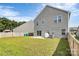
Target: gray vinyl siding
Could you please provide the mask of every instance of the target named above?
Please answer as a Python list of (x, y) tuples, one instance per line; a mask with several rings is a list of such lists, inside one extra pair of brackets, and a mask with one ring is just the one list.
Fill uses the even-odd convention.
[[(34, 35), (37, 36), (37, 30), (41, 30), (42, 32), (42, 36), (44, 36), (44, 33), (48, 31), (50, 32), (51, 35), (53, 31), (55, 33), (53, 34), (57, 37), (63, 37), (61, 33), (62, 28), (63, 29), (66, 29), (66, 35), (68, 31), (68, 13), (60, 10), (49, 7), (45, 7), (43, 11), (42, 10), (42, 14), (41, 12), (34, 21)], [(58, 24), (54, 22), (53, 16), (54, 18), (54, 16), (58, 16), (61, 15), (62, 17), (61, 23), (58, 23)], [(42, 21), (44, 21), (44, 24), (42, 24)], [(36, 23), (38, 22), (38, 27)]]

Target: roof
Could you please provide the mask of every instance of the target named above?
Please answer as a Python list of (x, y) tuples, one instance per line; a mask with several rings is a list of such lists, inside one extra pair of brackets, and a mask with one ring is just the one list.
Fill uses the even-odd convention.
[[(48, 7), (49, 8), (50, 8), (54, 9), (59, 10), (68, 14), (69, 14), (69, 19), (70, 17), (71, 12), (69, 11), (68, 11), (58, 8), (47, 5), (42, 9), (42, 11), (34, 18), (36, 19), (44, 10), (44, 9)], [(35, 21), (35, 20), (34, 19), (34, 21)]]
[(34, 32), (34, 22), (33, 21), (29, 21), (19, 26), (14, 29), (13, 28), (13, 32), (25, 32), (23, 33), (30, 32)]
[(52, 8), (65, 12), (70, 14), (72, 12), (69, 11), (58, 8), (47, 5), (45, 6), (48, 7)]

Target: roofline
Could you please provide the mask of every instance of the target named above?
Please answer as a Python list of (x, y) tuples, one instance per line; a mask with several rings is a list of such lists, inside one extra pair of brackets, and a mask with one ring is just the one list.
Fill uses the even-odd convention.
[(38, 16), (43, 12), (46, 7), (54, 8), (55, 9), (65, 12), (69, 14), (69, 19), (70, 17), (71, 12), (69, 11), (64, 10), (54, 7), (47, 5), (40, 11), (40, 13), (34, 18), (34, 22)]
[(35, 21), (31, 20), (29, 21), (28, 21), (14, 28), (13, 30), (29, 22), (33, 22), (34, 24), (34, 22)]
[(72, 13), (69, 11), (58, 8), (57, 8), (53, 6), (54, 7), (47, 5), (45, 6), (48, 7), (56, 9), (70, 14)]

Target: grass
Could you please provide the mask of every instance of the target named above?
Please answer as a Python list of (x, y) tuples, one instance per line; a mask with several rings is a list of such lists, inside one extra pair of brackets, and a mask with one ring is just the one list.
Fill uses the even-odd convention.
[(61, 39), (56, 50), (53, 55), (56, 56), (71, 56), (69, 44), (67, 40), (68, 39)]
[[(67, 41), (63, 41), (62, 40), (57, 38), (51, 39), (37, 39), (29, 37), (11, 37), (9, 38), (0, 38), (0, 55), (3, 56), (47, 56), (56, 55), (60, 55), (62, 54), (58, 54), (56, 51), (64, 50), (63, 51), (63, 55), (66, 55), (68, 53), (69, 55), (69, 52), (64, 51), (66, 50), (65, 48), (68, 48), (70, 47), (67, 47), (67, 44), (68, 46)], [(61, 41), (64, 43), (61, 43), (59, 42)], [(61, 46), (66, 46), (66, 47), (64, 48), (64, 47)], [(66, 42), (65, 44), (64, 42), (65, 42)], [(59, 49), (58, 47), (59, 45)]]

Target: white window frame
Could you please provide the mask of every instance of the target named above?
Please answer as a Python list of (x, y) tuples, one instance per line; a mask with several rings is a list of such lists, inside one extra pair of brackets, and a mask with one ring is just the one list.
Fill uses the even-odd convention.
[(61, 23), (61, 22), (59, 22), (59, 18), (58, 20), (59, 16), (61, 17), (61, 21), (62, 21), (62, 16), (60, 15), (58, 15), (57, 18), (57, 22), (60, 23)]
[(60, 15), (56, 16), (53, 16), (57, 18), (53, 20), (58, 22), (55, 23), (60, 23), (58, 18), (60, 17), (58, 16), (61, 16), (61, 22), (62, 20), (62, 16)]
[[(59, 17), (55, 16), (53, 17), (54, 19), (55, 24), (56, 23), (57, 23), (57, 18)], [(56, 21), (56, 22), (55, 22), (55, 21)]]

